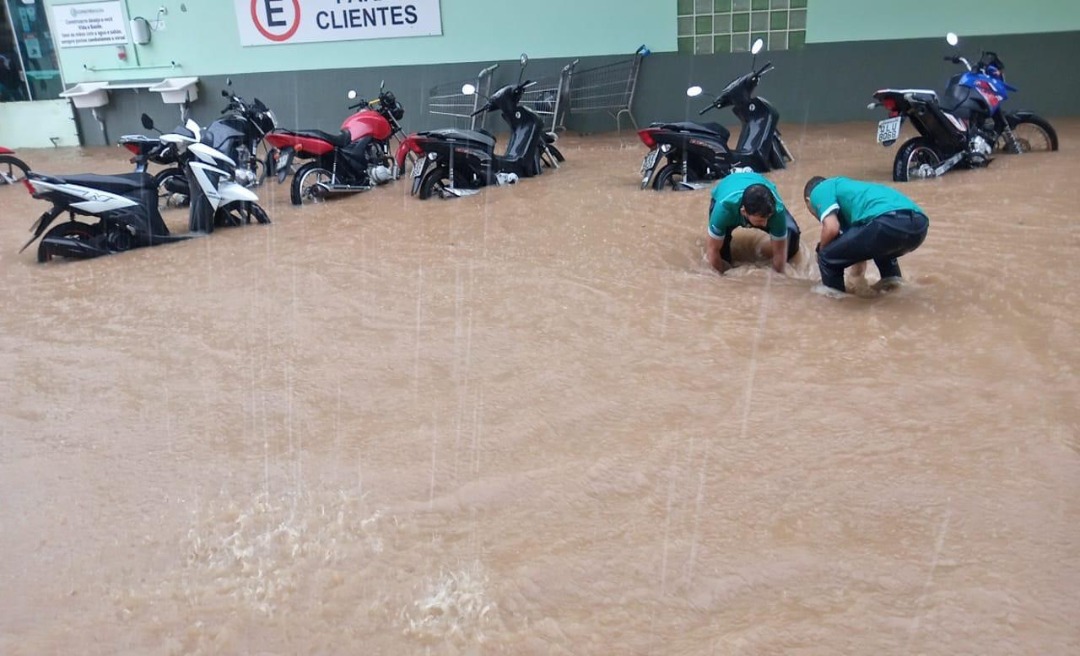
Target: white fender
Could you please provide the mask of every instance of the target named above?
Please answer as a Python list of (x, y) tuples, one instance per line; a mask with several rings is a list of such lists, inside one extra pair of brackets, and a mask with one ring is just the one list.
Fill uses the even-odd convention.
[(201, 143), (196, 143), (189, 146), (189, 150), (197, 155), (198, 159), (209, 164), (216, 164), (223, 161), (230, 165), (234, 170), (237, 166), (234, 160), (217, 150)]
[(218, 190), (220, 197), (220, 204), (225, 205), (232, 202), (237, 201), (258, 202), (258, 196), (251, 190), (232, 181), (222, 182)]

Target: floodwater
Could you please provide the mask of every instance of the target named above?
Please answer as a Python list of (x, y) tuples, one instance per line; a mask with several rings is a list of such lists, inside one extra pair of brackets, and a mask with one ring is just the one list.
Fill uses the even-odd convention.
[[(785, 278), (769, 273), (756, 231), (737, 232), (734, 256), (750, 264), (718, 277), (703, 262), (707, 191), (661, 194), (637, 190), (637, 169), (645, 150), (633, 135), (566, 135), (563, 169), (465, 199), (421, 202), (409, 196), (405, 181), (315, 207), (291, 208), (286, 185), (259, 189), (274, 224), (219, 231), (206, 238), (88, 261), (37, 264), (33, 248), (17, 253), (44, 204), (17, 188), (0, 188), (0, 654), (1080, 654), (1080, 319), (1080, 187), (1080, 120), (1056, 120), (1063, 146), (1059, 153), (998, 159), (990, 168), (902, 186), (932, 218), (926, 244), (901, 260), (907, 286), (877, 295), (873, 265), (855, 295), (838, 301), (815, 294), (817, 226), (798, 199), (806, 178), (821, 173), (888, 181), (893, 152), (874, 145), (872, 123), (787, 128), (786, 139), (799, 161), (773, 177), (804, 230), (802, 252)], [(125, 150), (21, 151), (35, 169), (53, 173), (126, 171)], [(183, 230), (187, 210), (170, 210), (169, 225)]]

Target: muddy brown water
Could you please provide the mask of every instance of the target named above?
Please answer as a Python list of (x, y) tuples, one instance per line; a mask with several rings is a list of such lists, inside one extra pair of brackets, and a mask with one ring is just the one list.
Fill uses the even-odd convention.
[[(401, 182), (316, 207), (292, 208), (285, 185), (259, 189), (274, 224), (218, 231), (207, 238), (88, 261), (38, 264), (32, 250), (16, 253), (45, 205), (18, 188), (0, 188), (0, 591), (0, 654), (1080, 654), (1080, 339), (1079, 120), (1057, 120), (1063, 148), (1056, 154), (1001, 158), (990, 168), (902, 186), (932, 217), (929, 238), (901, 262), (908, 285), (884, 296), (860, 283), (858, 296), (838, 301), (814, 294), (817, 226), (798, 200), (804, 180), (816, 173), (888, 181), (893, 151), (874, 145), (872, 123), (787, 128), (796, 164), (772, 176), (804, 230), (802, 251), (784, 278), (770, 274), (750, 230), (736, 237), (735, 255), (747, 264), (722, 278), (710, 272), (703, 258), (707, 191), (663, 195), (637, 190), (636, 171), (645, 150), (632, 134), (563, 137), (563, 169), (463, 200), (419, 202)], [(126, 171), (123, 150), (22, 150), (35, 169), (55, 173)], [(171, 210), (167, 222), (183, 231), (187, 212)]]

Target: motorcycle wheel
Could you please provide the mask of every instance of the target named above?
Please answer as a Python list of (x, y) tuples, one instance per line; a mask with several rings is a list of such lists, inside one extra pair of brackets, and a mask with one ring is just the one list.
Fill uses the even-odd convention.
[(656, 173), (653, 184), (653, 189), (657, 191), (663, 191), (667, 190), (676, 191), (682, 191), (688, 189), (681, 185), (682, 182), (690, 183), (698, 181), (699, 177), (692, 167), (687, 167), (687, 174), (684, 181), (681, 164), (669, 163), (665, 165)]
[(1030, 152), (1046, 152), (1058, 150), (1058, 138), (1055, 130), (1046, 120), (1036, 116), (1025, 116), (1017, 119), (1016, 124), (1012, 128), (1012, 144), (1006, 134), (1001, 134), (996, 141), (994, 151), (1006, 154), (1018, 154)]
[(38, 248), (37, 259), (39, 263), (49, 262), (60, 255), (53, 252), (51, 246), (44, 241), (49, 237), (64, 238), (87, 242), (91, 241), (97, 236), (99, 227), (76, 221), (70, 221), (54, 227), (44, 234)]
[(176, 167), (170, 167), (163, 170), (154, 175), (154, 181), (157, 191), (159, 209), (174, 207), (182, 207), (186, 205), (188, 201), (188, 195), (176, 193), (169, 191), (166, 187), (166, 181), (173, 179), (180, 179), (186, 187), (187, 181), (186, 177), (181, 169)]
[(266, 179), (269, 168), (268, 168), (265, 160), (256, 159), (252, 159), (251, 164), (252, 169), (255, 176), (255, 180), (251, 187), (258, 187), (262, 185)]
[(924, 179), (932, 176), (927, 172), (938, 166), (942, 160), (941, 154), (933, 147), (930, 141), (923, 137), (915, 137), (905, 142), (900, 148), (894, 160), (893, 173), (893, 180), (897, 182), (905, 182), (915, 179)]
[(317, 203), (325, 200), (326, 194), (317, 184), (329, 185), (332, 180), (332, 173), (324, 168), (316, 160), (302, 165), (294, 175), (290, 190), (290, 198), (293, 205), (299, 206), (305, 204)]
[(418, 192), (418, 196), (420, 200), (426, 200), (434, 195), (443, 198), (447, 197), (443, 194), (443, 189), (450, 186), (450, 180), (446, 169), (441, 166), (436, 166), (425, 173), (420, 185)]
[(30, 169), (23, 161), (13, 156), (7, 155), (0, 155), (0, 185), (21, 183), (26, 177)]
[(265, 210), (255, 202), (238, 202), (218, 209), (215, 215), (215, 227), (237, 227), (251, 223), (253, 218), (258, 224), (267, 224), (271, 222)]
[(554, 146), (549, 144), (549, 145), (542, 146), (541, 155), (542, 165), (551, 168), (558, 169), (560, 163), (565, 161), (564, 157), (558, 149)]

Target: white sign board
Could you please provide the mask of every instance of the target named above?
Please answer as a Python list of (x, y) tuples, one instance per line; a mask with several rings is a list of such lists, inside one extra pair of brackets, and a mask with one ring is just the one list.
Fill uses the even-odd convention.
[(53, 38), (58, 48), (65, 48), (125, 44), (128, 42), (123, 13), (120, 0), (76, 4), (54, 5), (52, 9), (53, 13)]
[(241, 44), (247, 46), (437, 35), (441, 35), (440, 0), (234, 0)]

